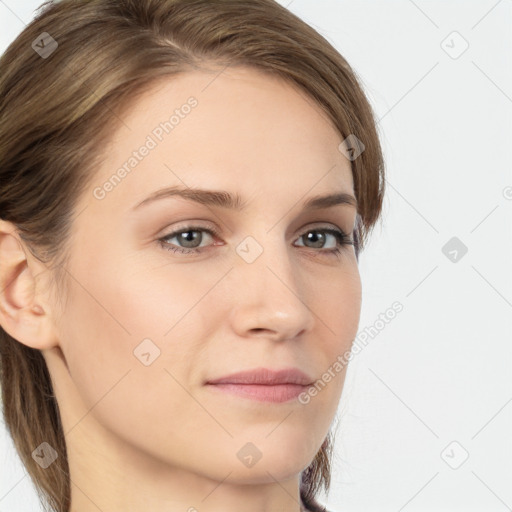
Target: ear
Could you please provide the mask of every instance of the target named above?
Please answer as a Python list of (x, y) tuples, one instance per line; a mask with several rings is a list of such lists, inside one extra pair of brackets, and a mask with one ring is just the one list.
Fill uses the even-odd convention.
[(0, 219), (0, 325), (9, 335), (23, 344), (32, 348), (41, 350), (58, 345), (58, 341), (50, 313), (49, 305), (42, 294), (41, 282), (35, 280), (35, 276), (48, 270), (46, 266), (31, 254), (20, 237), (15, 226), (11, 223)]

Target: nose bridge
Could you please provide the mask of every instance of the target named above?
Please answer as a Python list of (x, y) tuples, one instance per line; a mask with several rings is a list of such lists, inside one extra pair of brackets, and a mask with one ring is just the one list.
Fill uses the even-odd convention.
[(268, 234), (248, 236), (236, 247), (237, 256), (234, 271), (238, 276), (239, 284), (244, 287), (239, 296), (239, 300), (236, 307), (241, 318), (245, 319), (244, 328), (259, 329), (269, 329), (276, 332), (283, 337), (293, 337), (303, 330), (311, 329), (313, 321), (312, 311), (308, 308), (306, 292), (297, 269), (294, 265), (287, 245), (278, 234), (278, 230), (273, 230)]
[(287, 295), (293, 293), (301, 294), (300, 286), (286, 243), (278, 234), (277, 229), (268, 234), (259, 234), (255, 236), (249, 235), (236, 247), (238, 259), (236, 266), (251, 282), (252, 286), (278, 288), (277, 295)]

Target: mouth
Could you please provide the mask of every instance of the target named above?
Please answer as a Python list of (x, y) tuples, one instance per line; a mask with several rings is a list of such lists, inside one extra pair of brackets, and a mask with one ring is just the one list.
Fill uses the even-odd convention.
[(307, 389), (307, 386), (294, 384), (277, 384), (271, 385), (249, 384), (208, 384), (209, 387), (218, 391), (262, 402), (266, 402), (281, 403), (290, 401), (298, 397), (301, 393)]
[(296, 398), (314, 382), (307, 374), (296, 368), (291, 368), (279, 370), (273, 370), (266, 368), (258, 368), (253, 370), (239, 372), (206, 382), (207, 387), (218, 392), (230, 394), (243, 398), (262, 402), (281, 403), (288, 402)]

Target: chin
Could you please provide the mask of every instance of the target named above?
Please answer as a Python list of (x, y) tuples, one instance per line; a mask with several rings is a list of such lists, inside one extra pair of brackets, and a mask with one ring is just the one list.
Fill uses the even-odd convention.
[[(301, 472), (308, 466), (310, 462), (305, 465), (298, 461), (289, 461), (277, 459), (268, 460), (266, 464), (261, 461), (251, 468), (235, 467), (230, 469), (231, 473), (227, 479), (228, 482), (244, 485), (273, 484), (277, 481), (282, 482), (294, 479), (299, 477)], [(226, 472), (221, 477), (222, 480), (226, 475)]]
[(295, 430), (292, 434), (284, 430), (278, 436), (276, 431), (270, 434), (267, 430), (260, 438), (248, 436), (241, 442), (239, 437), (233, 442), (235, 458), (233, 460), (233, 451), (218, 459), (231, 461), (223, 470), (231, 471), (230, 480), (242, 483), (272, 483), (276, 480), (281, 481), (295, 478), (306, 468), (311, 464), (322, 443), (313, 443), (311, 434), (302, 433)]

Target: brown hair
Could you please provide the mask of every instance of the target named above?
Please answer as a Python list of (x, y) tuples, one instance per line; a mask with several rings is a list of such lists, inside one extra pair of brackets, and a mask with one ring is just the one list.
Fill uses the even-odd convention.
[[(105, 142), (121, 121), (120, 113), (156, 80), (194, 69), (205, 69), (208, 64), (250, 66), (281, 77), (298, 86), (321, 107), (343, 138), (353, 134), (364, 146), (364, 151), (351, 162), (358, 214), (354, 238), (357, 257), (381, 212), (384, 190), (383, 158), (372, 110), (354, 71), (328, 41), (306, 23), (273, 0), (62, 0), (58, 3), (45, 2), (35, 17), (0, 58), (0, 218), (13, 223), (34, 256), (52, 268), (57, 295), (64, 296), (64, 269), (69, 247), (69, 234), (76, 202), (89, 185), (101, 160)], [(21, 344), (0, 328), (0, 375), (5, 423), (20, 457), (34, 483), (42, 503), (59, 512), (69, 512), (71, 493), (65, 439), (51, 379), (41, 352)], [(330, 431), (321, 448), (308, 468), (301, 475), (300, 496), (304, 505), (314, 511), (324, 510), (314, 498), (321, 488), (329, 489), (332, 440)], [(55, 462), (43, 470), (30, 455), (45, 440), (60, 454)]]

